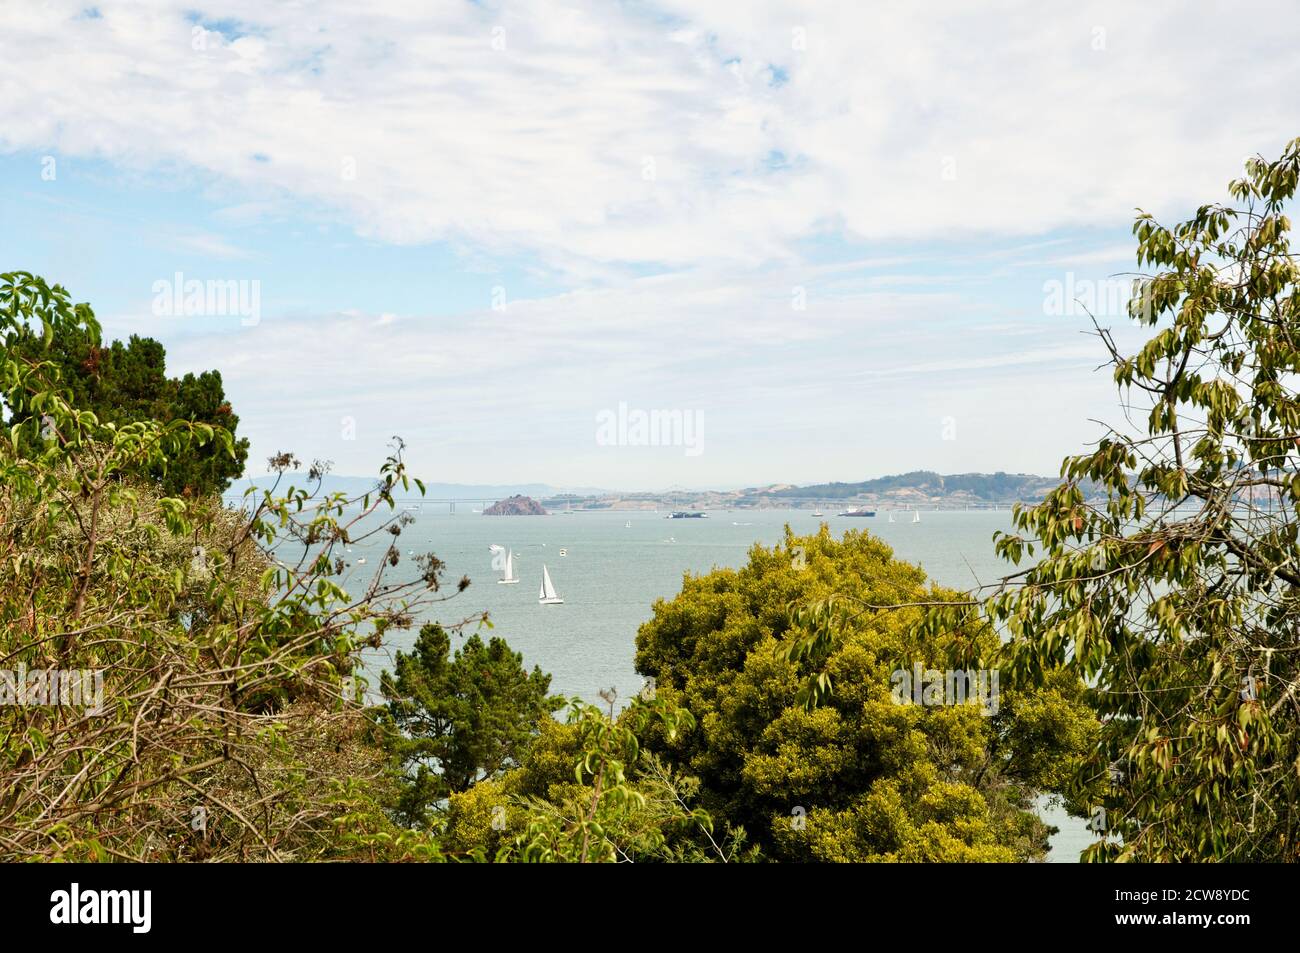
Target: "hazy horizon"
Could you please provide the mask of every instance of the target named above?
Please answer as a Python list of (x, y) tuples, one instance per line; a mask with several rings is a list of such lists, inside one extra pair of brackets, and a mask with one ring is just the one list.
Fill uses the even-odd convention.
[[(611, 494), (631, 495), (641, 493), (647, 494), (728, 492), (777, 486), (805, 486), (838, 483), (860, 483), (885, 477), (900, 476), (925, 470), (910, 470), (897, 473), (873, 474), (850, 480), (819, 480), (800, 483), (778, 480), (753, 482), (731, 485), (691, 486), (674, 485), (660, 486), (565, 486), (538, 480), (527, 480), (490, 484), (425, 480), (427, 497), (436, 497), (446, 489), (482, 491), (499, 491), (498, 495), (510, 495), (517, 492), (527, 495), (531, 492), (584, 495)], [(256, 466), (251, 463), (244, 475), (234, 481), (224, 496), (239, 495), (248, 484), (262, 484), (275, 480), (273, 472), (255, 472)], [(379, 477), (353, 473), (340, 473), (330, 470), (327, 480), (363, 483), (376, 481)], [(1003, 470), (967, 471), (963, 473), (939, 473), (944, 477), (980, 473), (991, 475), (999, 473), (1052, 479), (1056, 474), (1034, 474)], [(285, 471), (284, 478), (285, 483), (307, 476), (308, 470)], [(419, 497), (418, 489), (412, 487), (411, 492), (400, 496)], [(410, 476), (424, 480), (422, 473), (414, 472)]]

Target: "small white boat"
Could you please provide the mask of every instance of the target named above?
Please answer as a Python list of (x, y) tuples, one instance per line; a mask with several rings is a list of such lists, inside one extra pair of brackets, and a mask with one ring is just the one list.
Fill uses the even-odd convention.
[(631, 521), (627, 521), (625, 524), (625, 528), (631, 528), (632, 526)]
[(562, 604), (564, 600), (558, 596), (550, 576), (548, 569), (544, 563), (542, 582), (539, 591), (539, 604), (545, 605), (558, 604)]
[(887, 522), (891, 523), (895, 523), (896, 521), (892, 512), (892, 511), (888, 513), (888, 517)]
[(912, 523), (919, 523), (921, 520), (919, 509), (914, 511), (914, 515)]
[(366, 558), (363, 557), (357, 560), (357, 565), (363, 565), (367, 562)]
[(506, 558), (502, 578), (498, 580), (498, 584), (516, 584), (520, 581), (514, 569), (513, 554), (511, 550), (506, 549)]
[(824, 514), (818, 508), (811, 514), (815, 517), (822, 517)]
[(567, 549), (562, 547), (559, 551), (559, 555), (563, 557), (568, 555), (567, 554)]

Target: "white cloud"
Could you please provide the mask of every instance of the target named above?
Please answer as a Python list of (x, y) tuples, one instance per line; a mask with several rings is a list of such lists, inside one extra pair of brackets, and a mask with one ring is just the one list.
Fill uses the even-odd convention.
[(233, 244), (221, 236), (195, 229), (184, 229), (157, 236), (158, 240), (166, 242), (169, 246), (195, 252), (208, 257), (231, 260), (236, 259), (246, 259), (251, 257), (249, 252)]
[[(216, 322), (206, 332), (168, 337), (170, 372), (219, 367), (235, 408), (258, 408), (239, 428), (253, 439), (254, 474), (263, 457), (283, 447), (337, 461), (341, 472), (366, 472), (394, 433), (408, 441), (416, 468), (442, 479), (484, 481), (496, 465), (516, 479), (621, 487), (722, 484), (785, 478), (809, 481), (909, 469), (951, 447), (936, 444), (939, 418), (957, 411), (968, 422), (972, 445), (998, 454), (998, 467), (1055, 468), (1055, 441), (1020, 441), (998, 426), (1011, 384), (996, 380), (1013, 369), (1021, 401), (1033, 397), (1036, 407), (1102, 408), (1112, 402), (1109, 382), (1090, 373), (1102, 354), (1059, 320), (1045, 320), (1013, 339), (987, 333), (976, 318), (980, 311), (950, 294), (894, 294), (868, 290), (827, 296), (811, 295), (804, 311), (793, 312), (785, 274), (733, 283), (723, 274), (694, 273), (629, 281), (623, 287), (511, 302), (504, 312), (486, 310), (448, 316), (347, 313), (295, 319), (268, 315), (256, 328)], [(691, 411), (705, 419), (706, 447), (698, 458), (668, 449), (608, 448), (595, 445), (595, 415), (622, 402), (634, 408)], [(1076, 446), (1084, 432), (1072, 424), (1060, 430), (1061, 448)], [(344, 417), (355, 421), (356, 441), (342, 438)], [(987, 420), (988, 432), (977, 442), (979, 419)]]
[[(795, 240), (831, 227), (874, 240), (1040, 232), (1075, 224), (1122, 224), (1138, 203), (1168, 211), (1218, 195), (1246, 152), (1272, 151), (1300, 129), (1300, 99), (1278, 92), (1295, 88), (1300, 62), (1292, 55), (1300, 25), (1284, 2), (1207, 7), (1192, 15), (1173, 4), (1082, 3), (1049, 12), (1035, 2), (891, 4), (666, 1), (650, 6), (544, 1), (504, 4), (429, 4), (420, 0), (273, 4), (234, 0), (203, 8), (211, 30), (196, 51), (189, 2), (102, 1), (99, 18), (84, 17), (84, 2), (0, 7), (0, 146), (101, 156), (142, 171), (192, 170), (257, 193), (268, 208), (285, 195), (325, 205), (367, 237), (398, 242), (448, 240), (497, 251), (523, 250), (574, 274), (632, 263), (739, 265), (795, 257)], [(1269, 23), (1267, 32), (1241, 28), (1242, 22)], [(234, 218), (260, 207), (242, 203)]]

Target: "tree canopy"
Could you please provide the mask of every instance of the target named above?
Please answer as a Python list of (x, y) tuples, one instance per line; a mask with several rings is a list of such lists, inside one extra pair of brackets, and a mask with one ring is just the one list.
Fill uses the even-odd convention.
[(544, 719), (520, 767), (452, 795), (439, 834), (439, 843), (448, 856), (505, 862), (725, 862), (754, 858), (740, 833), (717, 834), (711, 816), (698, 804), (699, 782), (668, 767), (641, 743), (650, 731), (670, 740), (696, 729), (691, 713), (663, 698), (638, 697), (621, 712), (615, 712), (616, 694), (601, 692), (606, 708), (571, 698), (566, 722)]
[[(1244, 177), (1228, 185), (1232, 204), (1206, 204), (1185, 221), (1165, 226), (1143, 212), (1134, 223), (1139, 268), (1129, 314), (1155, 332), (1135, 355), (1120, 354), (1108, 329), (1097, 327), (1111, 358), (1128, 424), (1110, 429), (1091, 451), (1064, 460), (1061, 483), (1037, 506), (1017, 508), (1014, 530), (997, 539), (998, 552), (1014, 563), (1029, 564), (971, 605), (941, 612), (939, 624), (966, 625), (978, 615), (1007, 635), (1002, 661), (1021, 679), (1046, 680), (1065, 670), (1087, 680), (1104, 729), (1073, 780), (1074, 798), (1085, 807), (1098, 838), (1084, 859), (1152, 861), (1300, 861), (1300, 483), (1300, 291), (1287, 211), (1300, 177), (1300, 138), (1275, 161), (1251, 158)], [(1079, 488), (1085, 479), (1105, 489), (1105, 501), (1092, 503)]]
[[(428, 835), (395, 826), (383, 810), (389, 798), (387, 763), (355, 690), (346, 690), (363, 648), (409, 622), (421, 608), (443, 600), (441, 564), (430, 554), (414, 559), (418, 571), (402, 582), (389, 581), (382, 568), (400, 563), (395, 533), (383, 566), (355, 593), (342, 589), (342, 543), (401, 529), (393, 491), (411, 486), (399, 446), (381, 468), (375, 493), (350, 499), (343, 494), (316, 496), (320, 485), (249, 491), (243, 511), (232, 510), (212, 496), (168, 497), (141, 474), (197, 448), (231, 448), (229, 431), (188, 420), (113, 422), (70, 402), (47, 364), (4, 346), (0, 351), (0, 395), (17, 419), (0, 448), (0, 657), (6, 661), (0, 691), (25, 693), (0, 707), (0, 854), (10, 859), (133, 860), (436, 859), (440, 851)], [(0, 274), (0, 340), (22, 333), (50, 339), (100, 333), (91, 308), (72, 302), (66, 290), (27, 273)], [(282, 474), (297, 464), (287, 453), (271, 462)]]
[[(700, 728), (671, 740), (653, 736), (647, 743), (667, 764), (700, 781), (700, 805), (720, 826), (743, 830), (767, 859), (842, 861), (881, 860), (1025, 860), (1043, 856), (1049, 831), (1032, 813), (1036, 794), (1056, 787), (1073, 757), (1085, 748), (1097, 729), (1076, 679), (1062, 677), (1041, 688), (1022, 689), (1008, 680), (999, 681), (996, 713), (969, 704), (900, 704), (894, 693), (896, 672), (984, 669), (998, 638), (983, 624), (932, 636), (923, 626), (920, 608), (892, 609), (905, 603), (959, 599), (960, 594), (928, 585), (920, 569), (895, 559), (887, 546), (867, 533), (852, 531), (836, 542), (824, 525), (817, 536), (794, 537), (772, 550), (755, 546), (745, 567), (686, 578), (680, 596), (654, 604), (654, 616), (638, 632), (636, 664), (661, 696), (691, 711)], [(829, 641), (817, 640), (818, 619), (792, 610), (832, 599), (851, 610), (839, 616)]]
[[(45, 363), (50, 388), (58, 387), (73, 406), (94, 412), (103, 424), (123, 424), (147, 421), (188, 421), (222, 428), (233, 437), (229, 444), (215, 443), (196, 445), (152, 463), (144, 475), (157, 482), (164, 495), (197, 497), (210, 493), (221, 493), (243, 472), (248, 452), (248, 439), (236, 437), (239, 420), (225, 396), (221, 374), (217, 369), (170, 379), (166, 374), (166, 353), (160, 342), (133, 334), (127, 341), (101, 345), (98, 334), (79, 324), (56, 324), (48, 330), (26, 326), (10, 328), (6, 345), (13, 359)], [(23, 421), (22, 410), (12, 409), (11, 424)]]
[(387, 701), (387, 722), (394, 730), (391, 745), (400, 760), (406, 784), (400, 812), (407, 824), (426, 824), (429, 811), (452, 793), (463, 792), (476, 783), (518, 765), (538, 729), (538, 723), (563, 705), (561, 697), (548, 695), (550, 677), (535, 666), (530, 674), (523, 666), (522, 655), (512, 651), (504, 640), (494, 636), (486, 645), (476, 633), (452, 653), (450, 636), (440, 624), (424, 624), (410, 653), (397, 652), (392, 672), (381, 675), (381, 690)]

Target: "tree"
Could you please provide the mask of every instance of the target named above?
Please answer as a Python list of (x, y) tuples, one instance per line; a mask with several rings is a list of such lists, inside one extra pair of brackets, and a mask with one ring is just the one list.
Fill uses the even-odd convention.
[(524, 668), (521, 654), (512, 651), (504, 640), (494, 636), (486, 646), (476, 633), (452, 654), (450, 636), (438, 623), (422, 626), (411, 654), (397, 652), (393, 672), (381, 676), (381, 691), (388, 701), (386, 711), (392, 729), (391, 746), (399, 760), (405, 781), (397, 813), (408, 826), (427, 825), (430, 810), (449, 796), (519, 764), (537, 731), (538, 722), (560, 708), (563, 700), (547, 694), (551, 678), (535, 666), (531, 674)]
[[(442, 592), (442, 565), (431, 553), (417, 558), (411, 577), (394, 583), (386, 571), (401, 562), (394, 492), (411, 486), (399, 446), (381, 468), (374, 493), (320, 495), (319, 466), (309, 486), (247, 491), (242, 512), (210, 496), (168, 497), (138, 475), (210, 444), (230, 451), (230, 432), (196, 421), (146, 419), (113, 424), (68, 401), (65, 390), (52, 386), (51, 365), (0, 347), (0, 398), (19, 421), (0, 444), (0, 718), (0, 858), (77, 860), (437, 859), (440, 851), (427, 834), (398, 828), (384, 814), (387, 763), (353, 685), (361, 651), (453, 595)], [(34, 275), (0, 274), (0, 341), (27, 336), (99, 338), (92, 309)], [(384, 559), (358, 592), (340, 586), (343, 544), (386, 532), (394, 535)], [(272, 462), (282, 477), (298, 463), (286, 453)]]
[[(1154, 266), (1135, 280), (1130, 315), (1156, 332), (1135, 355), (1121, 356), (1108, 329), (1097, 328), (1112, 362), (1130, 425), (1109, 430), (1092, 451), (1064, 460), (1061, 484), (1040, 504), (1015, 511), (1015, 530), (998, 538), (997, 552), (1015, 563), (1035, 558), (971, 606), (947, 609), (937, 624), (965, 625), (979, 615), (1008, 633), (1004, 661), (1019, 677), (1047, 680), (1064, 671), (1086, 679), (1105, 727), (1074, 780), (1074, 797), (1086, 807), (1099, 837), (1085, 860), (1189, 861), (1300, 861), (1300, 393), (1300, 289), (1286, 211), (1300, 178), (1299, 138), (1274, 162), (1251, 158), (1244, 177), (1228, 185), (1235, 206), (1208, 203), (1179, 225), (1163, 226), (1143, 212), (1135, 221), (1138, 266)], [(1105, 503), (1091, 505), (1079, 488), (1086, 479), (1106, 489)]]
[[(103, 423), (123, 424), (142, 421), (189, 421), (222, 428), (234, 437), (240, 420), (225, 397), (221, 374), (215, 370), (168, 379), (165, 372), (165, 350), (158, 341), (133, 335), (125, 344), (117, 340), (103, 348), (96, 333), (80, 325), (54, 325), (48, 334), (26, 326), (10, 329), (7, 346), (14, 358), (30, 363), (47, 362), (48, 387), (58, 386), (73, 406), (94, 412)], [(243, 472), (249, 445), (247, 438), (235, 438), (227, 445), (214, 443), (191, 446), (187, 451), (156, 462), (144, 474), (158, 483), (164, 495), (197, 497), (209, 493), (221, 493)], [(11, 414), (11, 423), (20, 423), (24, 418), (16, 411)]]
[(787, 527), (785, 543), (770, 550), (755, 546), (745, 567), (686, 578), (680, 596), (654, 604), (654, 615), (637, 633), (636, 669), (654, 680), (655, 693), (693, 713), (701, 728), (672, 739), (651, 732), (644, 743), (671, 767), (700, 781), (699, 805), (722, 827), (743, 831), (768, 859), (839, 861), (886, 860), (1021, 860), (1042, 857), (1050, 831), (1033, 813), (1034, 797), (1063, 778), (1071, 758), (1087, 747), (1096, 726), (1080, 699), (1082, 685), (1063, 676), (1044, 688), (1025, 691), (1006, 679), (985, 695), (985, 704), (913, 704), (912, 692), (899, 692), (899, 673), (979, 672), (996, 649), (997, 638), (988, 627), (978, 624), (936, 635), (924, 629), (922, 609), (901, 604), (958, 600), (960, 594), (926, 585), (923, 571), (894, 559), (888, 547), (866, 533), (852, 531), (836, 542), (825, 526), (816, 536), (794, 537)]
[(652, 729), (670, 739), (695, 728), (690, 713), (662, 699), (638, 698), (616, 715), (613, 692), (601, 692), (607, 709), (571, 698), (566, 723), (544, 718), (537, 737), (520, 767), (451, 796), (439, 839), (448, 856), (505, 862), (674, 862), (732, 861), (746, 856), (742, 837), (716, 838), (711, 817), (697, 805), (698, 781), (673, 772), (641, 745), (640, 738)]
[(711, 839), (712, 820), (706, 812), (688, 807), (682, 788), (653, 759), (645, 757), (639, 739), (653, 723), (671, 741), (696, 726), (690, 713), (662, 699), (637, 699), (616, 718), (614, 713), (615, 695), (602, 693), (609, 706), (608, 712), (577, 699), (571, 700), (569, 718), (579, 753), (574, 766), (575, 790), (559, 801), (535, 799), (522, 801), (530, 815), (525, 829), (498, 858), (530, 862), (634, 862), (639, 859), (702, 859), (672, 853), (670, 834), (700, 831)]

